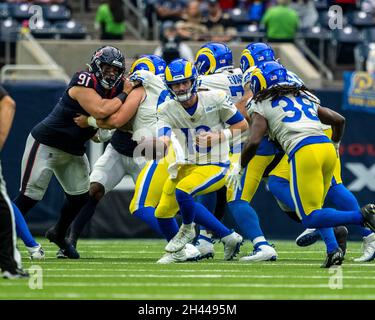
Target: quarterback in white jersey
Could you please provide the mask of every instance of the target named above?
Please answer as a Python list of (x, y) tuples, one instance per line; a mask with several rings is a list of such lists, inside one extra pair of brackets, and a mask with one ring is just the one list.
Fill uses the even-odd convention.
[[(195, 236), (193, 221), (203, 225), (217, 234), (224, 244), (224, 259), (231, 260), (238, 252), (243, 237), (223, 226), (204, 206), (194, 201), (195, 196), (213, 192), (221, 188), (225, 183), (225, 176), (229, 166), (229, 148), (228, 141), (235, 131), (244, 132), (248, 126), (246, 121), (223, 91), (219, 90), (197, 92), (197, 72), (195, 67), (189, 62), (183, 59), (178, 59), (171, 62), (166, 68), (165, 75), (166, 83), (174, 99), (164, 103), (158, 110), (158, 125), (160, 139), (169, 145), (169, 137), (172, 131), (176, 134), (178, 143), (172, 141), (176, 156), (176, 162), (169, 168), (170, 176), (164, 184), (162, 197), (155, 213), (160, 227), (168, 231), (170, 240), (165, 249), (168, 253), (159, 260), (159, 264), (169, 260), (170, 255), (178, 254), (186, 244), (193, 240)], [(179, 211), (181, 212), (183, 223), (180, 230), (168, 222)], [(225, 128), (227, 123), (231, 127)]]

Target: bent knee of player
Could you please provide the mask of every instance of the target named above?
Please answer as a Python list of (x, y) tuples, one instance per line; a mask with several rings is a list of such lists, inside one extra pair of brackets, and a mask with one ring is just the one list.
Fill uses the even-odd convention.
[(90, 197), (92, 197), (96, 199), (94, 200), (100, 201), (103, 197), (105, 193), (105, 189), (103, 185), (97, 182), (94, 182), (90, 184), (90, 188), (89, 193)]
[(158, 218), (173, 218), (176, 214), (170, 207), (165, 205), (159, 204), (155, 211), (155, 217)]

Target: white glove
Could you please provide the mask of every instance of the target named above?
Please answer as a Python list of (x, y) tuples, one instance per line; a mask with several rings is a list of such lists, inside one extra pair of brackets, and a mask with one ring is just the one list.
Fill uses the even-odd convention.
[(97, 140), (101, 143), (105, 142), (111, 139), (113, 135), (115, 130), (103, 129), (99, 129), (96, 134)]
[(237, 161), (230, 170), (227, 176), (226, 181), (227, 186), (232, 189), (235, 190), (238, 188), (240, 190), (242, 189), (241, 182), (242, 176), (244, 172), (244, 168), (242, 168), (240, 164)]

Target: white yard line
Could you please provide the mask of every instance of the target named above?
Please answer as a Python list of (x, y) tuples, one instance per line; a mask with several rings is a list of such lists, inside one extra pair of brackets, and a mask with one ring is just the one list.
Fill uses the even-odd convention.
[[(307, 276), (277, 275), (245, 275), (217, 274), (179, 274), (175, 275), (167, 274), (123, 274), (119, 273), (109, 274), (58, 274), (44, 273), (44, 279), (61, 278), (86, 278), (90, 279), (113, 278), (125, 279), (130, 278), (139, 278), (143, 279), (148, 278), (152, 278), (159, 279), (157, 278), (180, 279), (180, 278), (193, 279), (257, 279), (259, 278), (266, 279), (328, 279), (332, 276), (327, 272), (327, 276), (315, 276), (311, 275)], [(368, 276), (345, 276), (344, 274), (344, 279), (356, 279), (371, 280), (375, 280), (374, 277)], [(375, 287), (374, 285), (370, 287)]]
[[(50, 299), (90, 299), (94, 298), (99, 299), (170, 299), (178, 300), (191, 299), (201, 299), (208, 300), (221, 299), (225, 300), (244, 299), (285, 299), (284, 295), (266, 294), (190, 294), (175, 294), (173, 293), (157, 294), (129, 293), (131, 294), (121, 293), (99, 293), (95, 294), (85, 293), (87, 294), (79, 293), (49, 293), (44, 296)], [(328, 295), (330, 294), (320, 295), (322, 294), (311, 295), (296, 294), (291, 297), (289, 295), (288, 299), (321, 299), (319, 300), (328, 299), (375, 299), (375, 295), (368, 295), (336, 294)], [(10, 299), (13, 298), (20, 298), (24, 299), (29, 298), (38, 298), (40, 291), (35, 291), (35, 293), (25, 293), (21, 294), (17, 293), (0, 293), (0, 298)], [(227, 304), (236, 305), (235, 301), (231, 302), (227, 302)], [(39, 295), (42, 299), (44, 295)], [(215, 302), (215, 304), (220, 304), (219, 302)]]
[[(207, 261), (207, 265), (224, 266), (245, 266), (249, 267), (254, 266), (258, 267), (260, 266), (264, 267), (287, 266), (300, 266), (302, 267), (311, 266), (315, 267), (320, 266), (320, 260), (315, 263), (295, 263), (283, 262), (286, 260), (291, 260), (289, 259), (280, 259), (275, 262), (266, 262), (248, 263), (236, 261), (237, 262), (226, 262), (221, 260), (203, 260), (199, 262), (190, 262), (173, 264), (168, 266), (174, 266), (178, 267), (190, 265), (203, 265)], [(58, 264), (71, 265), (83, 263), (89, 265), (131, 265), (152, 265), (156, 267), (161, 267), (161, 265), (156, 264), (156, 260), (153, 262), (145, 262), (123, 261), (86, 261), (86, 259), (76, 260), (66, 260), (50, 259), (52, 260), (38, 261), (32, 261), (27, 263), (32, 264), (40, 264), (42, 267), (43, 265)], [(375, 263), (345, 263), (344, 261), (343, 268), (345, 271), (345, 266), (364, 267), (375, 268)], [(109, 259), (107, 257), (103, 259)], [(313, 260), (311, 259), (305, 259), (308, 260)]]

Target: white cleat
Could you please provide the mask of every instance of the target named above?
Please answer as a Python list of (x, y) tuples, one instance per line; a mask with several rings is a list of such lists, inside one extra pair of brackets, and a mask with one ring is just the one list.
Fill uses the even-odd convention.
[(243, 262), (249, 262), (270, 261), (275, 261), (277, 258), (277, 253), (275, 249), (269, 245), (260, 245), (257, 250), (254, 250), (253, 253), (247, 256), (241, 257), (239, 260)]
[(232, 232), (232, 233), (220, 239), (224, 244), (224, 260), (231, 260), (238, 254), (240, 250), (240, 246), (243, 244), (243, 240), (242, 236), (235, 232)]
[(196, 261), (198, 260), (200, 256), (200, 252), (199, 251), (196, 247), (191, 244), (186, 244), (184, 248), (181, 250), (177, 252), (171, 253), (167, 253), (161, 258), (157, 261), (157, 264), (166, 264), (183, 262)]
[(206, 238), (199, 237), (195, 245), (195, 247), (199, 250), (200, 254), (200, 255), (199, 259), (212, 258), (213, 258), (215, 254), (214, 245), (211, 239), (207, 238), (208, 240), (204, 239)]
[(373, 233), (364, 238), (363, 236), (363, 245), (362, 243), (363, 255), (360, 257), (353, 260), (356, 262), (367, 262), (371, 261), (375, 259), (375, 233)]
[(296, 239), (296, 244), (301, 247), (304, 247), (309, 246), (313, 244), (321, 238), (319, 231), (316, 229), (311, 229), (307, 228), (306, 230), (299, 235)]
[(29, 256), (31, 260), (42, 260), (45, 258), (45, 254), (44, 250), (39, 243), (38, 246), (32, 247), (26, 247), (27, 251), (28, 249)]
[(192, 223), (187, 225), (183, 224), (181, 226), (178, 232), (169, 242), (165, 247), (165, 251), (170, 252), (170, 253), (177, 252), (181, 250), (185, 247), (185, 245), (194, 240), (195, 236), (195, 230), (194, 223)]

